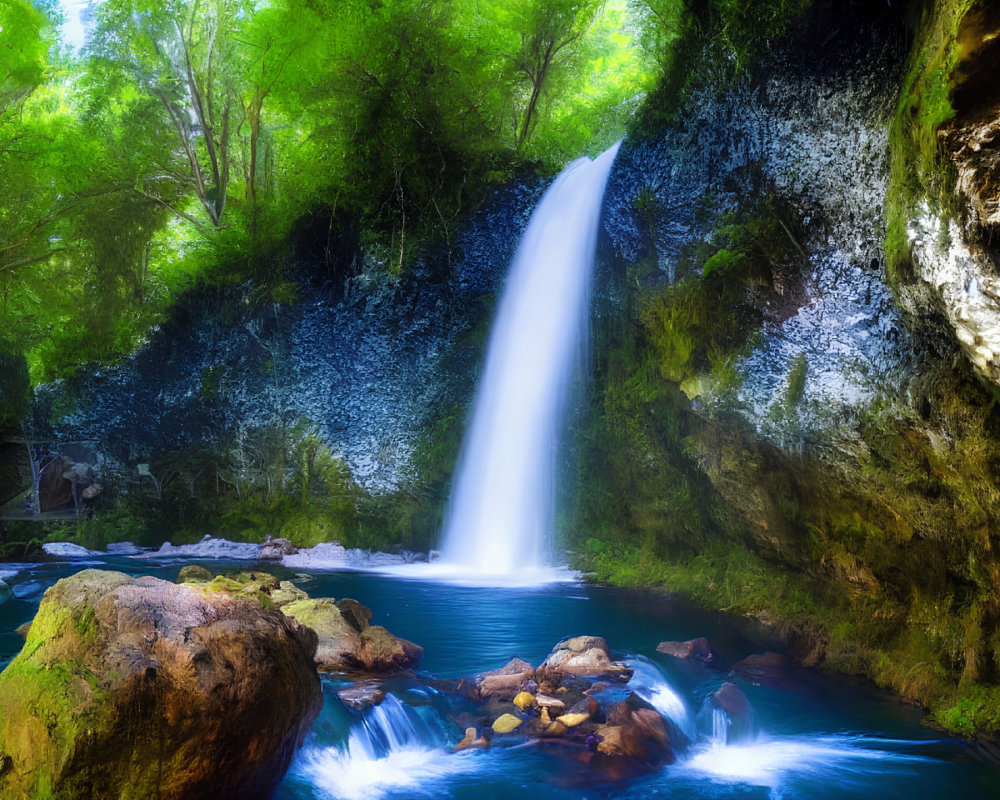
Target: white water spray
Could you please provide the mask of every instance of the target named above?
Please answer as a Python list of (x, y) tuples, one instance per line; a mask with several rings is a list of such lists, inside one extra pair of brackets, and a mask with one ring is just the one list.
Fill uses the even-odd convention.
[(580, 159), (569, 165), (546, 192), (534, 212), (513, 261), (490, 338), (484, 370), (479, 384), (471, 425), (463, 447), (445, 525), (441, 562), (462, 573), (519, 581), (535, 573), (542, 579), (551, 558), (551, 536), (554, 518), (554, 456), (574, 362), (585, 336), (590, 287), (602, 202), (608, 176), (620, 142), (594, 160)]

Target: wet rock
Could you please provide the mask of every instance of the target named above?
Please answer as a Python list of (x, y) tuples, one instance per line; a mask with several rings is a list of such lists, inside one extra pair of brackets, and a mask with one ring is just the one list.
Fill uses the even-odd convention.
[(0, 750), (8, 758), (2, 797), (17, 800), (53, 795), (62, 798), (158, 797), (164, 800), (225, 800), (268, 796), (283, 774), (319, 710), (323, 698), (313, 660), (317, 635), (289, 618), (248, 599), (148, 577), (132, 578), (121, 573), (86, 570), (55, 584), (44, 596), (22, 651), (0, 677)]
[(524, 709), (534, 707), (536, 703), (535, 697), (529, 692), (523, 691), (514, 697), (513, 702), (518, 708)]
[(738, 675), (749, 683), (756, 685), (763, 685), (775, 688), (787, 688), (790, 683), (790, 672), (793, 665), (790, 658), (786, 655), (772, 652), (766, 652), (762, 654), (754, 654), (732, 665), (732, 670)]
[(546, 670), (554, 669), (568, 675), (587, 675), (591, 676), (606, 675), (617, 677), (626, 677), (632, 673), (623, 663), (612, 661), (606, 640), (596, 636), (577, 636), (565, 639), (559, 642), (543, 663), (542, 668)]
[(380, 704), (384, 701), (386, 694), (382, 686), (374, 682), (359, 682), (338, 690), (337, 694), (342, 703), (353, 710), (362, 711)]
[(297, 587), (289, 581), (281, 581), (278, 587), (270, 592), (270, 598), (276, 607), (281, 608), (299, 600), (308, 599), (308, 594)]
[(724, 730), (719, 728), (719, 720), (713, 717), (704, 719), (704, 724), (711, 729), (713, 736), (724, 735), (725, 741), (737, 741), (749, 737), (753, 731), (753, 712), (749, 700), (740, 688), (732, 682), (727, 682), (706, 700), (705, 709), (700, 717), (704, 716), (706, 712), (721, 712), (726, 716), (722, 722)]
[(566, 707), (564, 701), (558, 698), (543, 694), (539, 694), (535, 696), (535, 701), (539, 707), (558, 714), (563, 712)]
[(511, 714), (505, 714), (496, 719), (491, 728), (496, 733), (503, 734), (511, 732), (521, 726), (523, 720)]
[(423, 648), (407, 640), (394, 636), (382, 626), (369, 626), (360, 633), (360, 646), (357, 653), (357, 659), (366, 670), (373, 672), (390, 672), (403, 670), (415, 665), (423, 653)]
[(462, 740), (453, 748), (452, 752), (459, 752), (463, 750), (474, 748), (485, 749), (489, 748), (489, 743), (484, 737), (477, 735), (477, 729), (474, 727), (468, 727)]
[(360, 633), (370, 626), (373, 615), (371, 609), (365, 606), (358, 601), (351, 598), (346, 598), (337, 602), (337, 606), (345, 620)]
[(212, 581), (214, 577), (213, 573), (204, 567), (192, 564), (182, 567), (178, 574), (177, 579), (177, 583), (198, 582), (208, 582)]
[(320, 669), (331, 670), (342, 670), (355, 668), (359, 662), (358, 654), (361, 647), (360, 635), (344, 618), (333, 600), (329, 598), (312, 599), (306, 598), (281, 606), (281, 612), (314, 630), (318, 637), (318, 645), (315, 655), (316, 664)]
[(22, 638), (27, 639), (31, 626), (31, 621), (24, 623), (14, 630), (14, 631), (22, 637)]
[(694, 639), (685, 641), (663, 641), (657, 647), (655, 652), (683, 659), (692, 659), (705, 662), (710, 661), (713, 657), (710, 645), (707, 639), (702, 636)]
[(535, 671), (531, 664), (519, 658), (514, 658), (503, 667), (478, 675), (475, 680), (479, 695), (484, 698), (493, 696), (513, 698), (534, 675)]
[(298, 554), (298, 549), (286, 538), (274, 538), (262, 543), (258, 557), (262, 560), (281, 560), (284, 556)]
[(559, 716), (556, 720), (558, 722), (569, 728), (575, 727), (590, 719), (590, 714), (586, 712), (580, 713), (570, 713)]

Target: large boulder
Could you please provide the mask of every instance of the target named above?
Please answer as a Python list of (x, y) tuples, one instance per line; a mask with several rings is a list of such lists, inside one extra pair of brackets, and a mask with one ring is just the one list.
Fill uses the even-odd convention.
[(132, 578), (122, 573), (87, 570), (60, 581), (46, 592), (22, 650), (0, 676), (0, 796), (12, 800), (42, 797), (117, 799), (155, 797), (165, 800), (219, 800), (267, 796), (283, 775), (320, 708), (323, 696), (313, 660), (317, 640), (314, 632), (251, 598), (192, 584), (178, 585), (152, 577)]
[(609, 648), (605, 639), (597, 636), (575, 636), (560, 641), (542, 664), (542, 671), (555, 670), (563, 674), (585, 676), (596, 676), (603, 675), (627, 678), (632, 673), (625, 664), (611, 660)]

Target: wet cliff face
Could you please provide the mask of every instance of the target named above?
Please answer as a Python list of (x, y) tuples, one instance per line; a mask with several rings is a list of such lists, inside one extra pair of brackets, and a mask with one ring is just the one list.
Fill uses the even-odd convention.
[[(965, 733), (1000, 730), (994, 711), (1000, 664), (1000, 565), (996, 532), (1000, 517), (1000, 428), (992, 357), (997, 315), (992, 231), (995, 105), (976, 87), (993, 63), (990, 14), (964, 15), (969, 3), (914, 3), (909, 18), (892, 8), (818, 9), (743, 85), (703, 88), (664, 135), (625, 150), (609, 196), (609, 249), (600, 340), (606, 347), (583, 435), (580, 497), (570, 531), (583, 563), (610, 580), (661, 584), (780, 626), (794, 650), (809, 662), (860, 672), (932, 709), (936, 722)], [(956, 112), (932, 131), (947, 156), (900, 178), (899, 163), (923, 164), (919, 139), (943, 90)], [(955, 56), (943, 72), (933, 53), (951, 42)], [(719, 322), (735, 315), (745, 321), (735, 330)], [(732, 315), (711, 314), (713, 304), (732, 309)], [(902, 220), (904, 247), (893, 236)]]
[[(490, 318), (494, 294), (541, 188), (541, 181), (529, 180), (496, 191), (468, 221), (449, 253), (437, 252), (399, 278), (362, 257), (358, 270), (332, 285), (302, 284), (292, 303), (255, 303), (253, 286), (240, 287), (223, 295), (192, 294), (176, 311), (174, 319), (152, 332), (148, 343), (120, 366), (85, 372), (73, 381), (38, 388), (30, 432), (37, 437), (93, 441), (103, 454), (107, 472), (119, 475), (119, 486), (135, 480), (136, 463), (155, 462), (168, 454), (199, 449), (222, 450), (253, 447), (262, 430), (280, 426), (289, 430), (302, 423), (316, 430), (331, 449), (342, 456), (354, 481), (364, 490), (378, 494), (395, 490), (412, 478), (409, 465), (415, 448), (442, 413), (468, 402), (478, 365), (484, 321)], [(299, 253), (301, 272), (311, 273), (312, 251)]]

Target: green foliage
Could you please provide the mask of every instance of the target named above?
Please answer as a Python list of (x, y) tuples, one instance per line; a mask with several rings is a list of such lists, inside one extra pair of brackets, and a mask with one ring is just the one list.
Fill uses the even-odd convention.
[(30, 399), (30, 383), (26, 358), (20, 353), (11, 352), (0, 343), (0, 432), (15, 429), (27, 412)]
[(905, 281), (909, 274), (909, 241), (906, 227), (910, 217), (920, 213), (923, 201), (946, 219), (959, 212), (952, 192), (954, 172), (942, 155), (938, 134), (941, 127), (955, 116), (951, 101), (952, 86), (960, 58), (959, 28), (974, 0), (922, 0), (913, 4), (911, 11), (914, 40), (889, 133), (890, 153), (890, 177), (886, 200), (886, 255), (890, 278), (895, 285)]

